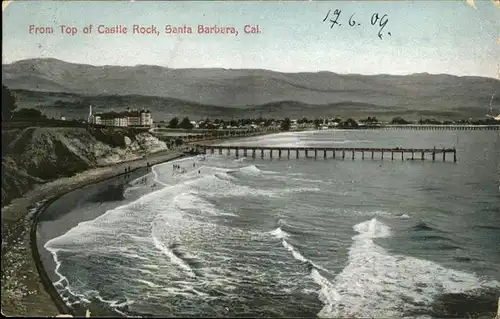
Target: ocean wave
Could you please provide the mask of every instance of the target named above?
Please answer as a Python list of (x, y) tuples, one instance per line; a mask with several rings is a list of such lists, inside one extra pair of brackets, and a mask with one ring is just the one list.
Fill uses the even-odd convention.
[(292, 236), (281, 228), (283, 227), (278, 227), (269, 233), (277, 239), (281, 239), (281, 242), (284, 248), (286, 248), (292, 255), (295, 259), (308, 264), (309, 266), (328, 272), (328, 270), (327, 270), (319, 265), (318, 265), (311, 260), (306, 258), (291, 244), (285, 239), (287, 239), (291, 237)]
[(233, 174), (236, 173), (241, 173), (247, 175), (251, 175), (270, 174), (279, 174), (279, 172), (273, 171), (263, 170), (256, 165), (250, 165), (246, 166), (231, 170), (228, 172)]
[(353, 243), (349, 251), (348, 264), (335, 278), (333, 284), (315, 273), (316, 281), (322, 288), (317, 292), (324, 306), (317, 316), (326, 318), (337, 317), (401, 317), (407, 311), (430, 306), (436, 297), (443, 293), (471, 292), (475, 289), (479, 289), (487, 287), (500, 287), (500, 283), (496, 281), (484, 281), (471, 274), (446, 268), (430, 261), (404, 256), (393, 256), (376, 244), (373, 239), (391, 236), (390, 228), (375, 218), (356, 225), (352, 228), (359, 234), (353, 237)]
[(183, 260), (174, 254), (174, 252), (161, 242), (161, 240), (157, 238), (153, 233), (152, 235), (152, 239), (155, 246), (171, 260), (171, 262), (183, 269), (186, 273), (188, 275), (192, 277), (196, 277), (196, 275), (193, 269)]
[(284, 239), (290, 237), (290, 234), (289, 234), (281, 229), (281, 227), (279, 227), (270, 232), (270, 234), (279, 239)]
[(420, 221), (415, 225), (411, 227), (411, 230), (416, 232), (427, 231), (442, 232), (442, 230), (440, 230), (436, 227), (431, 225), (430, 223), (422, 221)]

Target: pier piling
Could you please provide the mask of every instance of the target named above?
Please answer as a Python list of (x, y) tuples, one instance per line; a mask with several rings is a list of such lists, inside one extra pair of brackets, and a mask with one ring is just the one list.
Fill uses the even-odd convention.
[[(215, 154), (216, 151), (221, 155), (225, 149), (229, 157), (234, 149), (236, 158), (242, 156), (247, 157), (249, 150), (252, 154), (252, 158), (256, 158), (256, 153), (260, 150), (261, 158), (264, 158), (264, 151), (269, 151), (269, 157), (273, 158), (273, 152), (278, 151), (278, 158), (281, 159), (283, 151), (285, 151), (289, 160), (291, 151), (294, 151), (297, 159), (301, 156), (301, 152), (305, 152), (302, 155), (309, 159), (309, 152), (313, 151), (315, 160), (318, 156), (318, 151), (322, 151), (324, 160), (328, 158), (328, 152), (332, 151), (332, 157), (336, 159), (336, 152), (341, 150), (343, 161), (346, 156), (346, 152), (350, 152), (352, 160), (354, 160), (357, 152), (361, 152), (361, 159), (365, 160), (365, 152), (371, 152), (373, 160), (375, 151), (380, 153), (383, 161), (386, 152), (391, 152), (391, 160), (394, 160), (395, 153), (400, 153), (403, 161), (405, 158), (405, 154), (411, 153), (411, 160), (415, 160), (415, 153), (420, 154), (420, 159), (425, 160), (426, 153), (430, 153), (434, 162), (437, 153), (442, 153), (443, 161), (446, 161), (446, 153), (453, 153), (453, 162), (457, 163), (457, 151), (455, 147), (451, 148), (443, 148), (437, 151), (436, 147), (426, 149), (400, 148), (345, 148), (341, 147), (337, 148), (321, 147), (299, 147), (295, 148), (291, 147), (281, 147), (251, 146), (247, 146), (201, 145), (194, 145), (195, 149), (204, 154)], [(242, 150), (242, 154), (239, 152)]]

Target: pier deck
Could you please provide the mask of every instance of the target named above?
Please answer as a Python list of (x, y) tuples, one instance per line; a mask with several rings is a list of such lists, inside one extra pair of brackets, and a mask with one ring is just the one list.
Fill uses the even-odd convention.
[(329, 157), (336, 158), (338, 153), (344, 160), (347, 152), (353, 160), (356, 158), (356, 154), (361, 155), (361, 159), (365, 159), (367, 153), (374, 160), (375, 154), (383, 160), (386, 153), (393, 161), (396, 155), (400, 155), (402, 161), (405, 159), (405, 154), (412, 157), (407, 158), (407, 160), (425, 160), (427, 155), (431, 156), (432, 161), (436, 161), (436, 154), (442, 154), (442, 161), (446, 161), (446, 154), (449, 153), (453, 154), (453, 162), (457, 162), (457, 153), (455, 148), (360, 148), (338, 147), (284, 147), (264, 146), (234, 145), (201, 145), (199, 144), (194, 146), (204, 154), (215, 154), (217, 152), (222, 155), (224, 149), (229, 156), (233, 151), (237, 158), (241, 155), (247, 157), (249, 152), (251, 157), (255, 158), (257, 152), (260, 152), (260, 157), (264, 159), (264, 150), (270, 158), (273, 158), (273, 152), (277, 152), (277, 158), (290, 158), (293, 152), (296, 158), (302, 157), (311, 158), (318, 158), (322, 154), (325, 159)]

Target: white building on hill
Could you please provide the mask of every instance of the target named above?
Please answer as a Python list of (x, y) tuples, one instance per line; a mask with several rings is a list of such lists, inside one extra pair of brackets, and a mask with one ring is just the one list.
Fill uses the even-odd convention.
[(94, 124), (98, 124), (108, 126), (133, 127), (153, 127), (153, 120), (151, 112), (148, 110), (132, 110), (128, 107), (127, 111), (121, 112), (113, 112), (100, 113), (92, 114), (92, 106), (90, 106), (88, 123)]

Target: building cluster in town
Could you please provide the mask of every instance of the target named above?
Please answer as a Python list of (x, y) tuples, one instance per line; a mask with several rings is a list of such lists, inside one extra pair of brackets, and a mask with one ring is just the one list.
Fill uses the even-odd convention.
[[(234, 129), (245, 129), (255, 130), (263, 128), (286, 128), (286, 130), (297, 130), (313, 128), (320, 129), (368, 127), (376, 127), (381, 125), (392, 124), (407, 125), (405, 124), (428, 125), (472, 124), (475, 123), (472, 119), (457, 121), (440, 121), (432, 119), (422, 119), (417, 122), (411, 122), (397, 116), (390, 121), (380, 121), (373, 117), (368, 117), (364, 119), (356, 120), (350, 118), (346, 119), (342, 119), (338, 117), (324, 117), (313, 119), (304, 118), (294, 119), (266, 119), (262, 118), (246, 119), (237, 119), (227, 120), (217, 119), (191, 120), (186, 117), (181, 120), (177, 118), (173, 118), (168, 122), (160, 121), (154, 125), (152, 114), (149, 110), (133, 110), (129, 108), (124, 111), (118, 112), (113, 111), (109, 112), (94, 113), (90, 105), (89, 110), (88, 123), (97, 125), (127, 127), (146, 127), (163, 126), (171, 128), (196, 129), (213, 129), (217, 130)], [(500, 121), (500, 115), (496, 116), (487, 116), (485, 121)]]
[(114, 111), (102, 113), (93, 113), (91, 105), (89, 109), (88, 123), (99, 125), (111, 126), (128, 127), (153, 127), (153, 118), (151, 112), (148, 110), (133, 110), (129, 108), (125, 111), (119, 112)]

